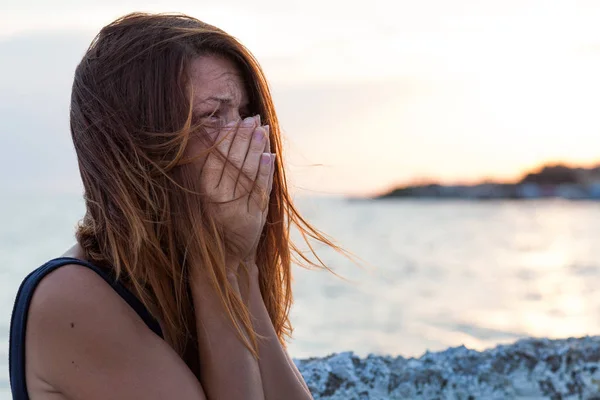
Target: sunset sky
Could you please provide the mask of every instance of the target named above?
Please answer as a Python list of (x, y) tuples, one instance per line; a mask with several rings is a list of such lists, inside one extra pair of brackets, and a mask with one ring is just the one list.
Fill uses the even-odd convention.
[(287, 142), (289, 167), (295, 187), (314, 193), (369, 194), (403, 182), (419, 179), (437, 179), (447, 182), (466, 182), (484, 178), (516, 179), (523, 171), (552, 160), (587, 165), (600, 159), (600, 1), (458, 0), (397, 0), (360, 2), (303, 0), (299, 1), (256, 0), (194, 1), (86, 0), (3, 0), (0, 9), (0, 145), (7, 154), (0, 161), (0, 180), (22, 187), (42, 185), (68, 189), (79, 185), (68, 130), (68, 101), (73, 70), (95, 32), (118, 16), (131, 11), (181, 11), (218, 26), (239, 38), (261, 61), (271, 85)]

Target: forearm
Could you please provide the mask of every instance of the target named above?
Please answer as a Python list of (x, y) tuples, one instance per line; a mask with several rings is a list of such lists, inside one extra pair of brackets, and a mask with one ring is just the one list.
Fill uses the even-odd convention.
[[(204, 279), (195, 279), (192, 285), (192, 293), (195, 311), (200, 362), (200, 381), (209, 399), (239, 399), (264, 400), (264, 396), (258, 362), (254, 356), (241, 340), (214, 288)], [(239, 288), (236, 281), (231, 278), (230, 282), (239, 295)]]
[(257, 275), (250, 277), (247, 299), (250, 312), (252, 316), (255, 330), (263, 338), (259, 338), (259, 365), (265, 397), (268, 400), (284, 398), (298, 400), (312, 399), (310, 392), (302, 376), (288, 355), (285, 349), (281, 344), (272, 323), (260, 292)]

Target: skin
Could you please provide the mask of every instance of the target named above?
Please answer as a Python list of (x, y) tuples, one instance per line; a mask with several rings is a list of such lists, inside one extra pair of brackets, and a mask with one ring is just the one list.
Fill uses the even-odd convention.
[[(32, 399), (166, 399), (196, 400), (209, 399), (312, 399), (304, 381), (278, 340), (260, 293), (258, 282), (260, 268), (255, 263), (256, 245), (266, 219), (266, 199), (271, 189), (274, 159), (269, 153), (268, 128), (261, 126), (258, 118), (246, 118), (247, 97), (241, 77), (234, 65), (226, 59), (211, 56), (197, 58), (191, 65), (191, 83), (194, 90), (194, 105), (196, 114), (206, 117), (205, 122), (214, 126), (209, 132), (210, 141), (217, 143), (214, 150), (204, 159), (196, 161), (191, 167), (200, 169), (201, 184), (214, 202), (219, 221), (234, 240), (227, 254), (227, 276), (232, 287), (248, 306), (255, 330), (265, 338), (259, 341), (259, 360), (255, 359), (238, 337), (200, 266), (193, 267), (191, 288), (197, 323), (199, 355), (203, 367), (199, 381), (168, 344), (152, 332), (132, 309), (93, 271), (77, 265), (69, 265), (56, 270), (43, 279), (34, 294), (29, 312), (26, 339), (26, 377), (29, 394)], [(206, 148), (206, 142), (197, 138), (190, 141), (186, 153), (193, 155)], [(76, 245), (63, 256), (84, 258), (82, 250)], [(257, 183), (253, 186), (239, 177), (238, 169)], [(249, 270), (249, 275), (237, 273), (242, 264)], [(221, 205), (223, 200), (233, 200)], [(242, 117), (247, 124), (241, 125)]]

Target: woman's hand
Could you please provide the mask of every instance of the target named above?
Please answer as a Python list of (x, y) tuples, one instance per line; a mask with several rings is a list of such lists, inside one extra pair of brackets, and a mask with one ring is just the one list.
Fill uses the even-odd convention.
[(215, 146), (208, 156), (201, 172), (201, 187), (208, 199), (210, 207), (225, 235), (227, 257), (237, 265), (243, 261), (253, 261), (258, 243), (266, 220), (274, 170), (275, 154), (270, 153), (269, 126), (260, 126), (260, 116), (243, 119), (241, 123), (237, 122), (228, 124), (216, 134)]

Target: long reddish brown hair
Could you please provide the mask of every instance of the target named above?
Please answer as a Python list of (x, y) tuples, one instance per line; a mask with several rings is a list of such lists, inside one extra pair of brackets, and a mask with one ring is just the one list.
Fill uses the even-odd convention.
[(246, 83), (252, 113), (261, 115), (263, 123), (270, 126), (271, 151), (278, 155), (267, 220), (258, 248), (257, 261), (260, 271), (260, 289), (268, 312), (281, 342), (293, 331), (288, 317), (292, 302), (291, 281), (291, 261), (319, 268), (326, 268), (317, 256), (315, 263), (290, 241), (290, 227), (295, 225), (307, 243), (312, 239), (338, 249), (330, 240), (304, 220), (294, 206), (289, 193), (283, 163), (279, 125), (266, 79), (258, 63), (247, 49), (231, 36), (217, 28), (185, 15), (136, 13), (122, 17), (102, 29), (92, 43), (75, 72), (70, 113), (71, 131), (85, 191), (86, 213), (75, 234), (90, 261), (112, 269), (117, 277), (125, 282), (163, 325), (165, 338), (193, 370), (197, 371), (196, 332), (188, 279), (191, 267), (200, 265), (208, 272), (232, 321), (250, 349), (256, 352), (256, 337), (245, 305), (233, 292), (226, 279), (222, 234), (209, 213), (192, 209), (194, 193), (185, 190), (176, 178), (187, 142), (196, 128), (190, 97), (188, 69), (192, 60), (206, 54), (223, 56), (234, 62), (241, 72)]

